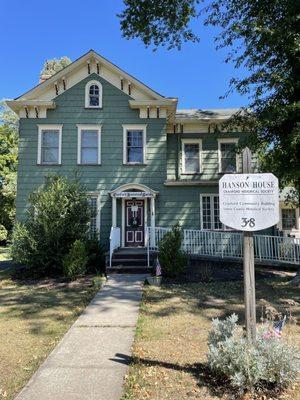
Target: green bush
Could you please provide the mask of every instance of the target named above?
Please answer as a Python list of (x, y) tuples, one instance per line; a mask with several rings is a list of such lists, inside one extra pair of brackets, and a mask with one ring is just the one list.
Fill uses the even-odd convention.
[(90, 219), (91, 213), (86, 193), (84, 189), (76, 178), (71, 180), (61, 176), (53, 175), (46, 178), (45, 184), (30, 195), (29, 199), (30, 205), (24, 222), (16, 224), (12, 238), (12, 256), (15, 261), (24, 264), (33, 269), (41, 275), (62, 274), (62, 258), (68, 253), (72, 244), (77, 240), (85, 241), (87, 236), (88, 224)]
[(0, 224), (0, 243), (5, 242), (6, 242), (8, 233), (6, 229), (3, 225)]
[(224, 321), (214, 319), (212, 325), (212, 330), (209, 335), (209, 348), (208, 361), (211, 368), (216, 374), (225, 375), (231, 382), (233, 386), (243, 391), (247, 390), (252, 392), (256, 389), (266, 388), (267, 384), (272, 384), (274, 387), (281, 388), (285, 387), (295, 382), (300, 371), (299, 359), (299, 352), (295, 347), (291, 346), (283, 339), (271, 334), (266, 334), (269, 328), (265, 326), (257, 332), (257, 343), (254, 345), (244, 337), (244, 332), (237, 326), (237, 315), (232, 315)]
[(86, 248), (84, 243), (80, 240), (76, 240), (71, 247), (69, 253), (63, 257), (63, 271), (65, 276), (73, 280), (79, 276), (83, 276), (86, 272), (86, 267), (88, 259)]
[(92, 278), (92, 283), (93, 287), (97, 289), (98, 290), (102, 287), (106, 280), (107, 279), (103, 276), (94, 276), (96, 277)]
[(166, 233), (162, 239), (159, 244), (159, 253), (158, 255), (160, 262), (162, 270), (162, 275), (164, 276), (176, 278), (177, 277), (184, 272), (185, 267), (187, 266), (188, 258), (186, 254), (181, 250), (182, 237), (182, 233), (179, 225), (175, 225), (170, 232)]
[(105, 274), (106, 270), (106, 264), (105, 251), (104, 247), (100, 244), (99, 239), (97, 236), (93, 236), (95, 237), (90, 237), (86, 242), (86, 247), (88, 255), (87, 270), (87, 272), (92, 273), (101, 274)]

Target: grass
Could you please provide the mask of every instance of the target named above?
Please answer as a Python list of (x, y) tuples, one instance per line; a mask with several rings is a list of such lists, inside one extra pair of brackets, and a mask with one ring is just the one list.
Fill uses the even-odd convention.
[[(150, 400), (201, 399), (212, 400), (237, 398), (224, 383), (217, 382), (210, 374), (206, 364), (207, 339), (212, 317), (224, 317), (234, 312), (240, 316), (240, 323), (244, 323), (243, 316), (243, 285), (241, 281), (232, 282), (223, 282), (168, 285), (157, 288), (150, 287), (145, 288), (142, 306), (140, 313), (133, 350), (133, 359), (127, 376), (125, 380), (125, 394), (121, 400)], [(288, 298), (300, 302), (300, 289), (286, 284), (288, 278), (278, 277), (257, 281), (256, 292), (257, 299), (265, 299), (279, 310), (284, 311)], [(288, 336), (292, 342), (300, 347), (300, 327), (295, 325), (289, 325), (284, 328), (284, 334)], [(279, 398), (300, 400), (300, 395), (296, 387), (271, 399)], [(300, 310), (299, 304), (294, 307), (293, 315), (299, 318)], [(257, 312), (259, 317), (262, 302), (258, 302)]]
[[(91, 299), (100, 286), (92, 285), (92, 278), (83, 278), (71, 283), (61, 280), (18, 281), (13, 279), (10, 270), (0, 271), (0, 399), (12, 400), (52, 350)], [(5, 258), (5, 253), (0, 249), (0, 256)]]

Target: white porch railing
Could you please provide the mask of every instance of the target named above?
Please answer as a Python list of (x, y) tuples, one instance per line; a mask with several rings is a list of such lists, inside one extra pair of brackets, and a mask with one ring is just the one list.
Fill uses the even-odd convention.
[[(182, 248), (190, 255), (208, 256), (222, 258), (230, 258), (241, 259), (243, 256), (243, 237), (242, 233), (232, 232), (221, 232), (183, 229), (183, 235)], [(300, 239), (287, 237), (263, 235), (254, 235), (254, 256), (257, 261), (271, 261), (295, 264), (300, 264)], [(148, 244), (148, 254), (151, 251), (157, 251), (159, 243), (165, 234), (172, 229), (157, 227), (154, 228), (148, 227), (148, 237), (151, 238)]]
[(277, 236), (258, 235), (254, 235), (254, 244), (255, 258), (260, 261), (266, 260), (269, 261), (279, 261), (300, 265), (300, 238), (285, 237)]
[(200, 230), (183, 230), (183, 248), (188, 254), (220, 257), (222, 258), (227, 257), (242, 258), (243, 253), (242, 240), (242, 236), (240, 233), (228, 232), (202, 231)]
[(121, 239), (120, 228), (118, 227), (111, 227), (110, 236), (110, 242), (109, 261), (109, 265), (111, 268), (112, 264), (112, 257), (113, 253), (116, 249), (120, 247), (121, 242), (120, 239)]

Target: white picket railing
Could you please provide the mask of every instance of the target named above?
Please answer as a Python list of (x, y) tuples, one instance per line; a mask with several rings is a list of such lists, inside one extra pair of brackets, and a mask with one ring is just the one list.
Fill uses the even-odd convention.
[(121, 241), (121, 237), (120, 228), (118, 227), (111, 227), (110, 236), (110, 242), (109, 261), (109, 265), (111, 268), (112, 262), (112, 257), (113, 253), (116, 249), (120, 247)]
[(197, 230), (183, 230), (183, 248), (188, 254), (221, 257), (221, 258), (228, 257), (242, 258), (243, 252), (242, 241), (242, 237), (240, 233), (226, 232), (205, 231)]
[[(208, 256), (222, 258), (230, 258), (241, 259), (243, 256), (243, 238), (242, 233), (234, 232), (222, 232), (185, 229), (184, 228), (183, 233), (182, 249), (191, 255)], [(300, 239), (296, 238), (264, 235), (254, 235), (254, 247), (255, 259), (259, 261), (271, 261), (295, 264), (300, 264)], [(148, 236), (152, 239), (148, 243), (148, 253), (151, 251), (157, 251), (159, 243), (165, 234), (172, 229), (168, 228), (156, 227), (154, 228), (148, 227)]]
[(254, 235), (254, 242), (255, 258), (260, 261), (279, 261), (296, 264), (300, 265), (300, 238), (285, 237), (277, 236), (258, 235)]

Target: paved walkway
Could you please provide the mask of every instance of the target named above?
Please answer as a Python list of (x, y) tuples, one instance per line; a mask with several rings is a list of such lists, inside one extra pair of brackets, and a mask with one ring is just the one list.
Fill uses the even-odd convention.
[(141, 297), (141, 283), (145, 276), (139, 275), (116, 275), (109, 277), (108, 281), (97, 294), (90, 304), (66, 334), (62, 340), (16, 398), (16, 400), (118, 400), (122, 394), (123, 379), (128, 367)]

